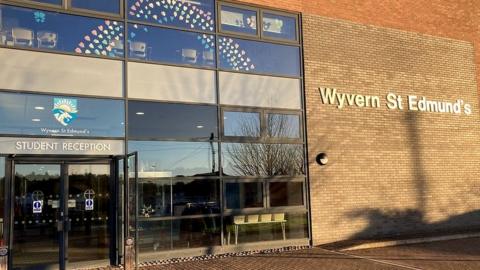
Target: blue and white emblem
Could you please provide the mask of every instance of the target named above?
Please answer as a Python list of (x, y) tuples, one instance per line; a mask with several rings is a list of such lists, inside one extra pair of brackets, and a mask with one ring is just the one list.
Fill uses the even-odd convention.
[(77, 105), (77, 100), (75, 99), (59, 98), (54, 98), (54, 102), (52, 112), (56, 120), (64, 126), (68, 126), (73, 120), (77, 118), (77, 112), (78, 114)]

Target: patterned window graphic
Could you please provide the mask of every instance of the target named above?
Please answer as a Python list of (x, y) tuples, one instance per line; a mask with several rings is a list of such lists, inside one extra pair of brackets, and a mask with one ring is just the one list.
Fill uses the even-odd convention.
[(44, 50), (50, 50), (92, 55), (115, 57), (123, 57), (123, 34), (124, 28), (122, 23), (115, 21), (84, 17), (31, 9), (7, 6), (0, 5), (0, 12), (2, 15), (0, 18), (0, 44), (7, 46), (20, 47), (36, 48)]
[(129, 9), (128, 14), (129, 19), (149, 22), (158, 24), (205, 31), (215, 31), (214, 8), (214, 0), (148, 0), (128, 0)]

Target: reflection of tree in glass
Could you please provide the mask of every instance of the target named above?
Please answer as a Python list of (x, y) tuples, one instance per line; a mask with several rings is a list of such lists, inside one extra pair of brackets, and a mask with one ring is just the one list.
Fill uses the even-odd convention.
[(298, 117), (297, 115), (275, 114), (267, 114), (267, 124), (266, 129), (268, 137), (287, 138), (299, 138), (299, 128)]
[[(224, 173), (228, 174), (254, 176), (298, 175), (304, 174), (304, 170), (303, 145), (285, 144), (270, 144), (248, 143), (234, 143), (225, 145), (225, 153), (227, 154), (229, 162), (229, 171)], [(288, 116), (271, 114), (268, 118), (266, 129), (268, 137), (292, 137), (291, 134), (295, 134), (295, 125), (291, 125)], [(258, 125), (250, 118), (243, 122), (238, 121), (238, 128), (242, 133), (243, 136), (254, 137), (254, 135), (259, 133)]]

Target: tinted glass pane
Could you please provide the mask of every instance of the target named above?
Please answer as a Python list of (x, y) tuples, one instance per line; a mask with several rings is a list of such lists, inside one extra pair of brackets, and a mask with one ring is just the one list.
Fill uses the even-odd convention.
[(294, 175), (304, 175), (304, 169), (303, 146), (290, 144), (266, 144), (244, 143), (227, 143), (222, 145), (222, 155), (223, 159), (222, 170), (225, 176), (265, 176)]
[(303, 205), (303, 182), (270, 182), (269, 184), (270, 202), (270, 206), (274, 207), (279, 206), (296, 206)]
[(187, 0), (176, 1), (164, 0), (128, 0), (128, 15), (129, 19), (149, 22), (152, 23), (206, 31), (214, 31), (215, 27), (214, 16), (214, 0), (197, 0), (193, 1)]
[(263, 35), (268, 37), (284, 39), (293, 40), (297, 40), (296, 33), (296, 17), (283, 16), (274, 14), (264, 13), (263, 16)]
[(300, 119), (298, 115), (278, 114), (267, 114), (267, 132), (268, 136), (272, 137), (283, 138), (300, 138)]
[(224, 136), (235, 136), (256, 137), (260, 136), (260, 113), (240, 112), (231, 112), (225, 111), (223, 116), (224, 122)]
[(22, 94), (0, 93), (0, 134), (46, 135), (51, 136), (90, 136), (113, 137), (120, 137), (124, 136), (124, 102), (119, 100), (96, 99), (73, 97), (40, 95)]
[(198, 215), (220, 213), (219, 198), (219, 180), (215, 179), (182, 179), (160, 178), (151, 173), (139, 172), (139, 200), (140, 204), (139, 213), (141, 217), (178, 216)]
[(61, 5), (62, 4), (62, 0), (29, 0), (31, 1), (43, 3), (53, 4), (57, 5)]
[(172, 221), (172, 237), (173, 249), (180, 249), (202, 247), (209, 247), (216, 246), (221, 244), (220, 239), (221, 222), (219, 217), (201, 217), (203, 218), (187, 219), (177, 219)]
[[(143, 260), (142, 253), (152, 252), (157, 251), (167, 250), (171, 249), (171, 220), (161, 221), (157, 220), (143, 217), (139, 217), (138, 226), (138, 234), (139, 240), (137, 241), (138, 247), (139, 245), (140, 260)], [(147, 261), (152, 261), (152, 259), (144, 259)]]
[(257, 32), (257, 12), (251, 10), (243, 9), (222, 5), (221, 8), (221, 29), (225, 31), (231, 31), (255, 35)]
[(129, 57), (136, 59), (198, 66), (215, 67), (215, 40), (213, 35), (202, 34), (190, 32), (160, 28), (158, 27), (145, 26), (137, 24), (129, 24)]
[(226, 208), (230, 209), (252, 208), (263, 207), (263, 182), (246, 182), (242, 183), (225, 183), (225, 188)]
[(129, 134), (130, 138), (142, 138), (147, 139), (151, 138), (174, 139), (187, 139), (207, 141), (217, 138), (217, 106), (174, 104), (149, 102), (129, 101)]
[(274, 44), (269, 43), (236, 39), (225, 37), (220, 37), (218, 43), (220, 67), (224, 69), (249, 72), (293, 76), (300, 76), (300, 66), (299, 49), (298, 47)]
[(114, 13), (120, 13), (120, 0), (71, 0), (71, 5), (76, 8), (87, 9), (101, 12)]
[(205, 180), (200, 179), (196, 180), (188, 179), (189, 180), (179, 179), (175, 179), (172, 181), (173, 191), (173, 216), (200, 215), (204, 215), (218, 213), (220, 212), (219, 195), (220, 190), (219, 181), (215, 179)]
[(150, 172), (157, 177), (188, 176), (207, 176), (218, 175), (218, 158), (217, 143), (189, 142), (181, 142), (129, 141), (129, 152), (135, 151), (139, 151), (139, 172)]
[(115, 21), (83, 17), (38, 10), (6, 6), (0, 6), (0, 44), (8, 46), (15, 46), (46, 49), (83, 54), (100, 55), (114, 57), (123, 56), (123, 24)]

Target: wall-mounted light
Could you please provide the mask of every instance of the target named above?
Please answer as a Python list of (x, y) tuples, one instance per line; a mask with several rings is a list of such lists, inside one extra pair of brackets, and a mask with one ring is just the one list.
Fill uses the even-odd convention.
[(319, 165), (323, 166), (327, 164), (328, 162), (328, 157), (326, 153), (319, 153), (316, 157), (316, 161)]
[(142, 112), (136, 112), (136, 115), (144, 115), (146, 113)]

